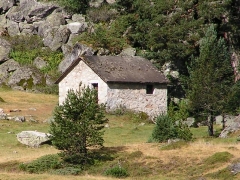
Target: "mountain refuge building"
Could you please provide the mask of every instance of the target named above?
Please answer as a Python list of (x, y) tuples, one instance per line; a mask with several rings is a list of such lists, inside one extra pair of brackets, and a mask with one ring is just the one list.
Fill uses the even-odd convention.
[(151, 117), (167, 111), (167, 85), (168, 81), (166, 77), (148, 60), (138, 56), (83, 56), (75, 60), (58, 79), (56, 82), (59, 86), (59, 104), (63, 103), (67, 95), (69, 89), (78, 90), (80, 84), (88, 86), (97, 90), (98, 98), (98, 103), (105, 103), (108, 111), (113, 111), (121, 107), (138, 112), (145, 112)]

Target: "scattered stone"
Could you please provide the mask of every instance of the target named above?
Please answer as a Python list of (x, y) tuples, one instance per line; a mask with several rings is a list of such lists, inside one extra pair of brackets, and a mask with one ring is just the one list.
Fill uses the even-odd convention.
[(50, 140), (51, 134), (41, 132), (33, 131), (23, 131), (17, 134), (17, 140), (21, 143), (31, 147), (38, 147), (42, 144)]
[(29, 108), (29, 110), (34, 111), (38, 110), (35, 108)]
[(180, 139), (168, 139), (167, 143), (169, 144), (174, 143), (180, 141)]
[(13, 109), (9, 110), (9, 112), (21, 112), (21, 110), (19, 109)]
[(25, 122), (26, 120), (24, 116), (16, 116), (14, 120), (17, 122)]
[(188, 126), (188, 127), (192, 127), (195, 121), (195, 118), (191, 117), (189, 117), (184, 121), (182, 122)]
[(146, 124), (144, 123), (140, 123), (139, 126), (144, 126)]
[(136, 49), (134, 48), (125, 48), (127, 49), (123, 49), (123, 51), (119, 54), (122, 56), (135, 56), (136, 54)]
[(105, 128), (109, 128), (109, 124), (105, 124), (104, 128), (105, 126)]
[(36, 120), (32, 117), (30, 117), (29, 122), (33, 122), (37, 123), (39, 121), (37, 120)]
[(235, 175), (240, 172), (240, 163), (235, 163), (237, 164), (230, 165), (229, 168), (231, 172)]

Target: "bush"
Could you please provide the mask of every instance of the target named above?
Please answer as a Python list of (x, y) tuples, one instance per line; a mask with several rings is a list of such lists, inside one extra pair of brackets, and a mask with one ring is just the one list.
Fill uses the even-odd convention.
[(109, 169), (105, 171), (105, 173), (108, 177), (109, 175), (117, 178), (121, 178), (129, 176), (129, 175), (126, 169), (123, 168), (118, 166), (116, 166), (114, 167)]
[(62, 105), (56, 106), (54, 113), (54, 120), (50, 126), (50, 134), (53, 134), (52, 139), (53, 145), (55, 145), (57, 149), (61, 150), (60, 154), (65, 162), (68, 162), (74, 164), (78, 164), (85, 165), (93, 161), (94, 159), (89, 153), (89, 148), (102, 147), (104, 141), (102, 136), (104, 132), (102, 130), (107, 120), (104, 115), (105, 108), (103, 105), (99, 105), (96, 101), (96, 91), (88, 87), (84, 87), (79, 91), (69, 90), (66, 98)]
[(73, 167), (63, 167), (65, 168), (58, 169), (51, 171), (52, 174), (61, 175), (79, 175), (82, 171), (82, 169), (81, 168)]
[(169, 139), (177, 139), (175, 138), (186, 140), (188, 141), (192, 139), (192, 134), (187, 126), (181, 123), (181, 121), (178, 122), (180, 123), (177, 123), (171, 118), (167, 115), (159, 115), (156, 119), (156, 125), (153, 130), (151, 139), (152, 138), (154, 141), (161, 142), (165, 142)]
[(68, 11), (74, 13), (85, 13), (86, 11), (89, 7), (89, 1), (91, 0), (58, 0), (57, 2), (62, 6)]
[(88, 11), (88, 15), (89, 19), (95, 23), (104, 22), (108, 22), (115, 17), (116, 17), (116, 11), (112, 9), (110, 9), (110, 6), (105, 5), (99, 8), (92, 8)]
[(61, 167), (61, 163), (60, 159), (58, 155), (46, 155), (42, 157), (29, 163), (25, 164), (24, 163), (20, 164), (19, 168), (24, 171), (26, 171), (30, 173), (42, 173), (50, 170), (59, 168)]

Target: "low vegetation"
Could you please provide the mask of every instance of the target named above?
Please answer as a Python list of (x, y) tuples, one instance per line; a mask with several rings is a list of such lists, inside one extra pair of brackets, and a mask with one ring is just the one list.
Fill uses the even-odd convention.
[[(10, 90), (0, 89), (1, 96), (4, 98), (5, 102), (0, 102), (0, 106), (6, 113), (11, 109), (21, 109), (21, 112), (10, 112), (10, 115), (31, 115), (39, 121), (33, 122), (29, 121), (22, 123), (4, 120), (0, 120), (0, 136), (1, 140), (0, 153), (0, 179), (50, 179), (77, 179), (81, 180), (90, 179), (104, 179), (109, 180), (118, 178), (131, 179), (169, 180), (181, 179), (179, 180), (204, 178), (209, 179), (239, 179), (240, 175), (230, 173), (229, 165), (233, 163), (237, 163), (240, 157), (239, 153), (240, 145), (237, 140), (237, 134), (225, 139), (214, 138), (207, 135), (208, 128), (205, 126), (190, 129), (194, 140), (189, 142), (183, 141), (168, 143), (147, 143), (156, 125), (145, 119), (137, 121), (136, 116), (129, 113), (119, 115), (111, 114), (105, 114), (109, 121), (104, 129), (105, 133), (103, 137), (104, 141), (104, 148), (95, 150), (94, 165), (88, 165), (84, 167), (76, 165), (71, 165), (63, 161), (61, 157), (58, 155), (59, 151), (49, 144), (42, 145), (38, 148), (30, 148), (17, 142), (16, 134), (24, 130), (35, 130), (43, 132), (48, 132), (50, 128), (50, 124), (45, 121), (51, 116), (58, 99), (57, 95), (52, 95), (36, 94)], [(30, 107), (37, 110), (29, 110)], [(219, 128), (215, 124), (213, 128)]]

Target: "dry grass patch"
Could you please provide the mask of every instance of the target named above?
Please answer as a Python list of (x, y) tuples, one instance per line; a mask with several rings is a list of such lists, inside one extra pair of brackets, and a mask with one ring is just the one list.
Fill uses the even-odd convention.
[[(22, 116), (26, 116), (26, 118), (32, 117), (36, 119), (36, 120), (43, 121), (50, 117), (51, 117), (53, 111), (58, 102), (58, 96), (56, 95), (50, 95), (37, 93), (33, 93), (20, 91), (16, 91), (0, 89), (0, 95), (4, 100), (6, 102), (0, 102), (0, 108), (4, 109), (4, 112), (9, 114), (12, 116), (20, 115)], [(19, 112), (10, 112), (10, 110), (16, 110), (14, 109), (22, 110)]]

